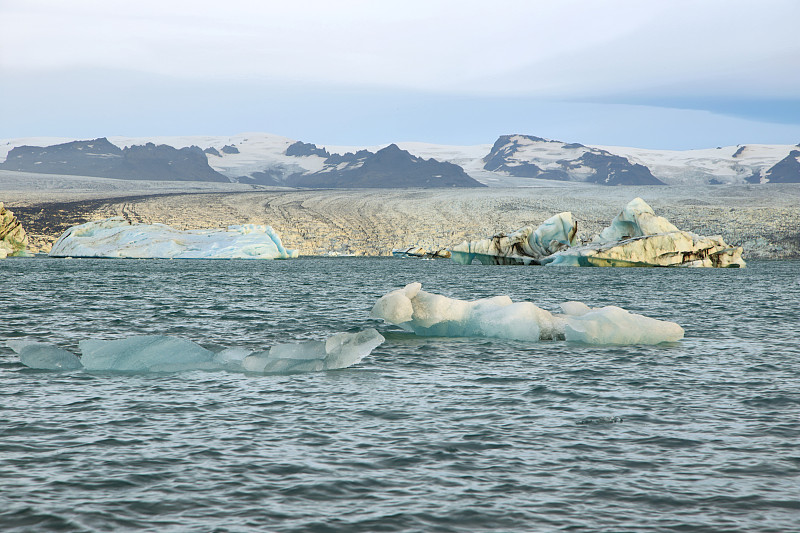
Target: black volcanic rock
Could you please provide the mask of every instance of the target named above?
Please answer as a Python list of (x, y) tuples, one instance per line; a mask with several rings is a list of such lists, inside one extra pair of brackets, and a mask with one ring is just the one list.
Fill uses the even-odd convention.
[(633, 164), (626, 158), (603, 151), (587, 152), (577, 160), (578, 164), (592, 168), (595, 172), (585, 180), (589, 182), (612, 186), (621, 185), (666, 185), (662, 181), (656, 178), (647, 167), (639, 164)]
[(317, 147), (315, 144), (309, 143), (305, 143), (301, 141), (298, 141), (286, 148), (285, 155), (290, 156), (312, 156), (312, 155), (328, 158), (332, 155), (325, 149)]
[(288, 185), (315, 188), (393, 188), (416, 187), (427, 188), (450, 187), (484, 187), (484, 185), (467, 175), (462, 168), (455, 164), (419, 158), (393, 144), (373, 154), (365, 150), (342, 155), (332, 154), (325, 162), (325, 166), (320, 172), (291, 176)]
[(216, 148), (212, 147), (207, 148), (202, 151), (207, 154), (213, 155), (218, 157), (222, 157), (220, 153)]
[[(563, 143), (532, 136), (515, 134), (500, 136), (493, 146), (489, 154), (483, 159), (485, 170), (505, 173), (511, 176), (556, 180), (567, 180), (582, 181), (607, 185), (664, 185), (645, 166), (631, 163), (626, 157), (614, 155), (604, 150), (587, 147), (578, 143)], [(534, 145), (536, 155), (525, 154), (525, 149)]]
[(203, 150), (195, 146), (179, 149), (166, 145), (156, 145), (152, 143), (120, 149), (105, 138), (101, 138), (89, 141), (78, 141), (45, 147), (24, 146), (15, 148), (10, 151), (5, 162), (0, 165), (2, 169), (52, 174), (78, 175), (137, 180), (207, 181), (228, 182), (228, 178), (212, 169)]
[[(786, 157), (767, 170), (764, 174), (765, 181), (769, 183), (800, 183), (800, 150), (792, 150)], [(755, 179), (747, 179), (752, 183), (758, 183), (760, 180), (759, 176), (754, 176)]]
[(238, 154), (241, 152), (235, 146), (231, 145), (225, 145), (221, 150), (223, 153), (228, 154)]

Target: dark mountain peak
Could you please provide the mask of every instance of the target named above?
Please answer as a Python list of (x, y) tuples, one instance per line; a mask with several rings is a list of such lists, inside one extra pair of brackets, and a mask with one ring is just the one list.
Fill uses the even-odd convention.
[(317, 147), (315, 144), (309, 143), (305, 143), (301, 141), (297, 141), (286, 148), (285, 155), (290, 156), (297, 156), (301, 157), (306, 156), (318, 156), (326, 158), (330, 157), (331, 155), (326, 149)]

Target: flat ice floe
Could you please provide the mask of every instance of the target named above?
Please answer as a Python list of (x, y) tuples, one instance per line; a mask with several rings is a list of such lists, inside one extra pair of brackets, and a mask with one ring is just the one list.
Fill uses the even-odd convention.
[(278, 234), (269, 226), (250, 224), (230, 226), (226, 229), (210, 230), (190, 230), (182, 231), (163, 224), (132, 224), (121, 217), (114, 217), (103, 220), (90, 222), (72, 227), (65, 231), (54, 244), (49, 254), (53, 257), (143, 258), (204, 259), (283, 259), (296, 258), (299, 251), (285, 249)]
[(536, 229), (527, 226), (508, 234), (501, 233), (490, 238), (464, 242), (451, 249), (451, 257), (456, 263), (471, 264), (475, 259), (484, 264), (523, 264), (576, 266), (723, 267), (745, 267), (741, 247), (727, 245), (720, 236), (700, 236), (690, 232), (680, 230), (663, 217), (657, 216), (649, 205), (639, 197), (629, 202), (607, 228), (587, 242), (580, 244), (576, 242), (577, 223), (569, 212), (561, 213), (549, 219)]
[(374, 328), (355, 333), (337, 333), (324, 340), (274, 345), (270, 350), (256, 352), (236, 347), (215, 353), (189, 340), (175, 337), (156, 335), (135, 336), (113, 340), (87, 340), (79, 343), (81, 357), (50, 344), (28, 341), (10, 341), (7, 345), (20, 356), (20, 363), (32, 368), (51, 370), (74, 370), (83, 368), (88, 371), (145, 373), (152, 372), (175, 372), (195, 370), (221, 370), (270, 374), (286, 374), (347, 368), (358, 363), (385, 340)]
[(562, 314), (553, 314), (529, 302), (513, 302), (507, 295), (471, 301), (453, 299), (423, 291), (420, 283), (412, 283), (403, 288), (390, 292), (379, 299), (373, 307), (371, 315), (419, 335), (428, 336), (440, 336), (491, 337), (533, 342), (544, 340), (564, 340), (595, 344), (655, 344), (678, 341), (684, 337), (684, 329), (676, 323), (658, 320), (629, 312), (616, 306), (591, 308), (580, 302), (566, 302), (561, 305)]

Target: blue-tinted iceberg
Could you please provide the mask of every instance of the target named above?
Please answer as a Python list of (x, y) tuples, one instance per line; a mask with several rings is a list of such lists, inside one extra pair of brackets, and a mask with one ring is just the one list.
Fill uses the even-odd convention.
[(79, 343), (79, 347), (82, 354), (81, 361), (85, 369), (95, 371), (138, 372), (172, 372), (194, 370), (212, 370), (220, 367), (214, 360), (215, 353), (189, 340), (175, 337), (152, 335), (143, 335), (114, 340), (86, 340)]
[(370, 315), (420, 335), (437, 336), (491, 337), (533, 342), (544, 340), (565, 340), (597, 344), (655, 344), (683, 339), (684, 331), (677, 323), (658, 320), (635, 314), (614, 306), (592, 309), (579, 302), (562, 303), (562, 314), (553, 314), (528, 302), (513, 302), (507, 295), (471, 301), (453, 299), (423, 291), (420, 283), (413, 283), (391, 292), (378, 299)]
[(8, 341), (7, 345), (15, 352), (19, 355), (21, 363), (32, 368), (48, 370), (73, 370), (83, 368), (80, 359), (74, 354), (68, 351), (49, 344), (34, 341), (18, 340), (13, 341)]
[(151, 258), (210, 259), (285, 259), (298, 257), (298, 251), (285, 249), (278, 234), (269, 226), (250, 224), (230, 226), (226, 229), (212, 230), (190, 230), (182, 231), (163, 224), (132, 224), (121, 217), (113, 217), (108, 219), (90, 222), (72, 227), (65, 231), (54, 244), (49, 255), (55, 257)]
[(283, 374), (347, 368), (358, 363), (385, 340), (374, 328), (355, 333), (338, 333), (322, 341), (277, 345), (266, 351), (253, 353), (245, 348), (233, 347), (215, 353), (189, 340), (170, 336), (150, 335), (135, 336), (114, 340), (86, 340), (79, 343), (81, 358), (70, 352), (49, 344), (26, 341), (12, 341), (7, 344), (20, 355), (20, 362), (32, 368), (54, 370), (84, 369), (88, 371), (105, 372), (175, 372), (195, 370), (220, 370)]
[(245, 371), (274, 374), (282, 374), (328, 370), (347, 368), (358, 363), (385, 340), (375, 329), (370, 328), (356, 333), (338, 333), (322, 341), (312, 341), (301, 343), (276, 345), (269, 350), (251, 354), (243, 360), (242, 366)]

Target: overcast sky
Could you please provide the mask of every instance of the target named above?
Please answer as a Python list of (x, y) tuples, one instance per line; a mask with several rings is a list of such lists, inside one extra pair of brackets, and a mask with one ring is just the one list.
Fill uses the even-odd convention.
[(226, 135), (250, 131), (269, 132), (320, 144), (378, 144), (393, 141), (423, 141), (450, 144), (492, 143), (499, 134), (524, 133), (572, 142), (678, 149), (749, 143), (799, 143), (800, 135), (800, 2), (796, 0), (634, 0), (480, 1), (459, 0), (227, 1), (0, 0), (0, 138), (39, 136), (92, 137), (118, 135)]

